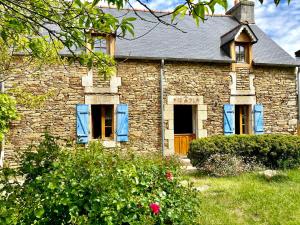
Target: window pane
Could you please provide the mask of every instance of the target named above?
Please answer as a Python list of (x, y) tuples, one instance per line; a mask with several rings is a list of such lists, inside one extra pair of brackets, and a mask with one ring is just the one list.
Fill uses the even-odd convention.
[(101, 129), (102, 125), (101, 118), (101, 106), (99, 105), (93, 105), (91, 106), (92, 116), (92, 134), (94, 139), (96, 139), (101, 138)]
[(105, 137), (111, 137), (112, 135), (112, 127), (106, 127), (105, 130)]
[(105, 112), (106, 116), (105, 114), (105, 126), (112, 126), (112, 106), (107, 106)]
[(102, 51), (100, 52), (107, 53), (106, 39), (95, 39), (94, 46), (94, 51), (97, 52)]
[(245, 62), (245, 46), (240, 45), (236, 45), (236, 61), (239, 62)]

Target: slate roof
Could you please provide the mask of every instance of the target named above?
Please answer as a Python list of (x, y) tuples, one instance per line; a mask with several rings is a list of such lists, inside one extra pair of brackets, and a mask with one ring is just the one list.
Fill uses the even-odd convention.
[[(128, 10), (104, 9), (117, 16), (136, 17), (138, 18), (134, 23), (135, 39), (129, 40), (118, 38), (116, 42), (116, 58), (152, 59), (159, 59), (184, 61), (218, 62), (231, 63), (232, 59), (224, 51), (221, 47), (221, 37), (227, 33), (240, 25), (238, 21), (231, 16), (224, 15), (222, 16), (208, 16), (206, 21), (197, 27), (194, 20), (189, 15), (183, 19), (178, 21), (177, 27), (185, 32), (163, 24), (157, 24), (155, 19), (149, 12), (141, 11), (136, 11), (140, 16), (153, 22), (141, 20), (137, 17), (132, 10)], [(253, 62), (257, 65), (295, 66), (300, 64), (276, 43), (272, 40), (255, 24), (251, 24), (250, 27), (258, 39), (257, 43), (253, 45)], [(130, 35), (125, 38), (132, 38)], [(165, 18), (166, 21), (171, 18)]]

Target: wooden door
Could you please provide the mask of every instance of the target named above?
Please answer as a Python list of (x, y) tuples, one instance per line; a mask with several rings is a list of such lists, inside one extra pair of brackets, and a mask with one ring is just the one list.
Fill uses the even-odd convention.
[(179, 155), (186, 156), (188, 151), (190, 142), (194, 139), (195, 139), (195, 134), (175, 134), (174, 137), (174, 142), (175, 154)]

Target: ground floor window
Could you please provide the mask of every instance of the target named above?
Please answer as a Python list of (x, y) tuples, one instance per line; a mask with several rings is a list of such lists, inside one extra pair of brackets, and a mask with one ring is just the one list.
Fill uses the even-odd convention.
[(101, 140), (107, 139), (111, 139), (113, 138), (114, 130), (114, 118), (113, 105), (91, 105), (91, 110), (92, 128), (91, 126), (92, 131), (92, 135), (93, 139), (103, 139)]
[(250, 105), (235, 105), (235, 134), (249, 134), (250, 132), (250, 114), (251, 110)]

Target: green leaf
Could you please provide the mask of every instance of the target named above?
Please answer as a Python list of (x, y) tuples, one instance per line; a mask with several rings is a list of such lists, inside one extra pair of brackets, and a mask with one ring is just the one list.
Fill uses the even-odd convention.
[(39, 208), (39, 209), (35, 211), (35, 216), (38, 218), (42, 218), (42, 216), (43, 216), (45, 212), (43, 208)]
[(99, 0), (93, 0), (92, 7), (93, 7), (99, 3), (101, 1)]
[(57, 187), (55, 183), (50, 182), (48, 185), (48, 188), (52, 190), (56, 188)]

